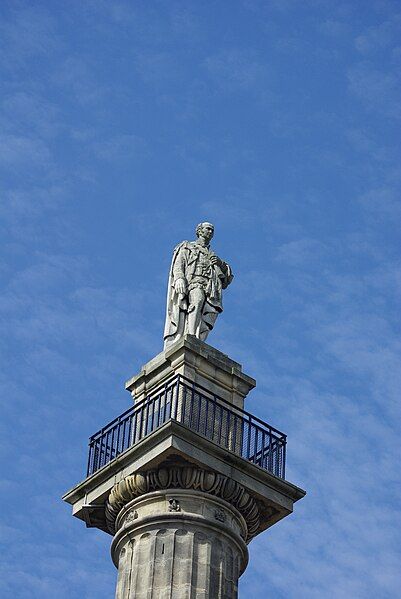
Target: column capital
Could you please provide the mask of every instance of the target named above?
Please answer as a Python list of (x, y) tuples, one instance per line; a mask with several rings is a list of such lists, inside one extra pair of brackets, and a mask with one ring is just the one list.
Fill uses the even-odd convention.
[(105, 511), (107, 524), (111, 533), (114, 534), (119, 525), (118, 522), (119, 514), (124, 507), (134, 499), (154, 491), (183, 489), (198, 491), (220, 498), (237, 510), (241, 516), (246, 527), (242, 536), (247, 543), (256, 535), (260, 527), (261, 511), (261, 505), (241, 484), (222, 474), (189, 464), (171, 464), (165, 463), (154, 469), (146, 471), (139, 471), (126, 477), (115, 485), (111, 491), (108, 498)]

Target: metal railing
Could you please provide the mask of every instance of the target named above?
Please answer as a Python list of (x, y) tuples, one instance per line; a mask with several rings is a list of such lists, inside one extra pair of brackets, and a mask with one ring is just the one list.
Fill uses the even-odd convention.
[(285, 478), (286, 435), (249, 413), (238, 408), (181, 375), (175, 375), (143, 400), (133, 406), (91, 437), (89, 441), (88, 477), (104, 466), (169, 420), (174, 420), (223, 447), (259, 466), (281, 478)]

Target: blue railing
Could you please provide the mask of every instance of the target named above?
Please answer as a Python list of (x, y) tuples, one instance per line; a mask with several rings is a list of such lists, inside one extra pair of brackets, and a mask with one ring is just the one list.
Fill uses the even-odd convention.
[(90, 438), (87, 476), (91, 475), (104, 466), (169, 420), (174, 420), (223, 447), (259, 466), (281, 478), (285, 478), (286, 435), (249, 413), (238, 408), (199, 385), (193, 383), (181, 375), (175, 375), (143, 400), (133, 406)]

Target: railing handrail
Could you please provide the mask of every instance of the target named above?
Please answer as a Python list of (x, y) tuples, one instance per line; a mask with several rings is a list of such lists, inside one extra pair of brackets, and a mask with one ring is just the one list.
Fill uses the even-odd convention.
[(157, 391), (164, 389), (166, 385), (173, 384), (177, 379), (177, 375), (172, 375), (174, 376), (170, 377), (153, 389), (151, 393), (138, 402), (134, 404), (123, 413), (110, 422), (101, 429), (95, 433), (90, 436), (89, 443), (99, 435), (104, 434), (105, 431), (124, 417), (131, 415), (138, 411), (149, 401), (156, 395), (157, 395)]
[(181, 380), (185, 380), (191, 385), (195, 385), (196, 388), (206, 391), (210, 395), (212, 395), (215, 400), (222, 403), (227, 405), (230, 411), (238, 411), (241, 415), (245, 415), (252, 421), (256, 421), (266, 427), (273, 432), (282, 437), (285, 438), (288, 436), (274, 427), (267, 423), (262, 420), (256, 416), (245, 410), (236, 406), (227, 400), (212, 392), (205, 387), (198, 383), (195, 383), (190, 379), (184, 375), (180, 374), (174, 376)]
[(152, 400), (161, 390), (165, 390), (166, 386), (172, 385), (176, 382), (184, 381), (190, 386), (205, 392), (210, 396), (207, 399), (221, 403), (231, 412), (238, 412), (240, 416), (246, 416), (253, 423), (257, 422), (270, 431), (280, 436), (283, 441), (286, 442), (287, 435), (245, 410), (236, 406), (227, 400), (214, 393), (202, 385), (193, 381), (184, 375), (180, 374), (174, 373), (154, 388), (143, 399), (136, 403), (97, 432), (90, 436), (89, 445), (97, 436), (105, 434), (106, 430), (110, 428), (126, 417), (140, 410), (147, 402)]
[(97, 471), (164, 424), (171, 420), (179, 422), (195, 432), (284, 479), (287, 436), (277, 429), (248, 412), (240, 408), (185, 376), (175, 373), (163, 381), (146, 396), (90, 437), (88, 463), (88, 476)]

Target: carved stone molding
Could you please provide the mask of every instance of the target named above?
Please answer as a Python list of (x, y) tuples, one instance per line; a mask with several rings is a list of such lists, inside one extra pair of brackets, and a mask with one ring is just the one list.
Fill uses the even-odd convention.
[(109, 495), (106, 505), (105, 516), (110, 531), (114, 534), (117, 515), (124, 506), (133, 499), (150, 492), (172, 488), (198, 490), (221, 498), (234, 506), (244, 518), (247, 525), (248, 533), (246, 541), (249, 542), (258, 532), (260, 521), (260, 510), (257, 502), (242, 485), (224, 475), (215, 472), (192, 466), (172, 465), (164, 465), (157, 469), (138, 472), (125, 478), (114, 486)]
[(169, 511), (172, 512), (178, 512), (181, 510), (179, 501), (173, 498), (169, 500)]
[(225, 522), (226, 520), (226, 515), (224, 511), (219, 509), (218, 509), (216, 510), (215, 511), (215, 519), (221, 522)]

